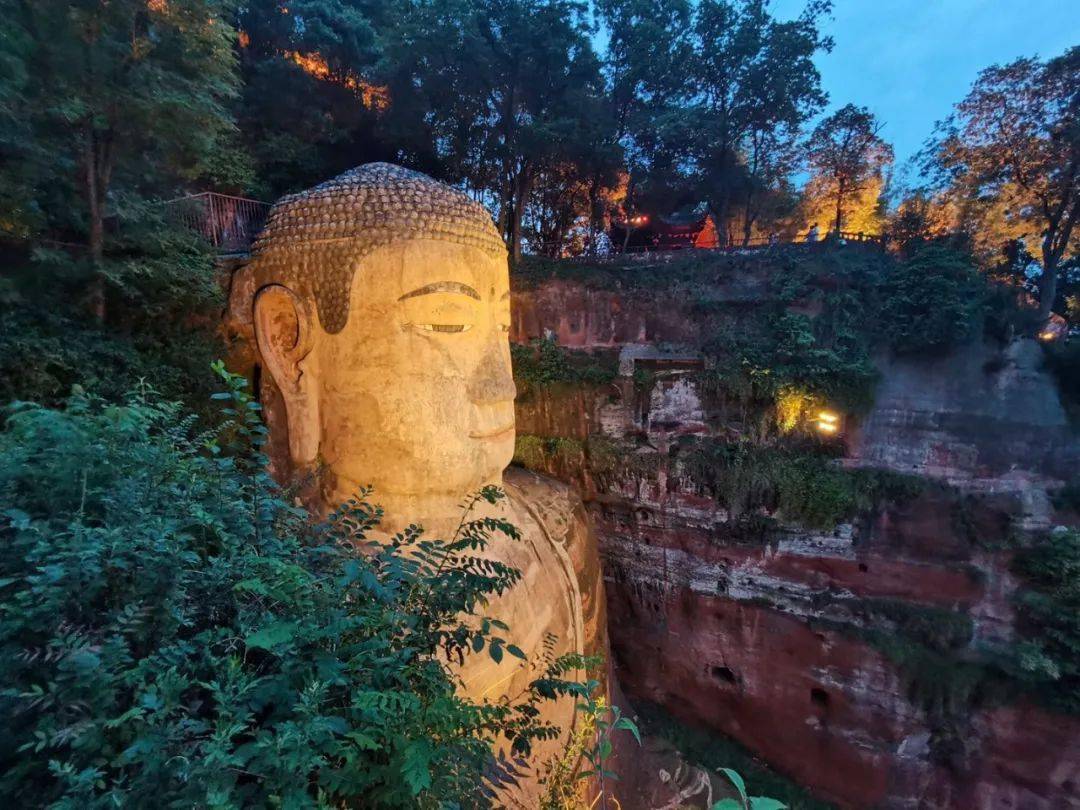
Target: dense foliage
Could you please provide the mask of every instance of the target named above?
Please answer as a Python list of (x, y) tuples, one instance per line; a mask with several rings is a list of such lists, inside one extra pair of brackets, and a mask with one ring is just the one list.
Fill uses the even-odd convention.
[[(0, 719), (6, 732), (0, 744), (0, 792), (23, 806), (320, 806), (356, 803), (365, 806), (473, 806), (484, 803), (484, 777), (493, 777), (492, 746), (499, 741), (519, 751), (556, 730), (536, 719), (540, 696), (582, 690), (561, 677), (583, 661), (559, 660), (515, 704), (476, 704), (459, 697), (445, 661), (472, 655), (523, 655), (502, 639), (503, 624), (481, 612), (485, 596), (513, 587), (519, 572), (477, 556), (494, 534), (517, 538), (514, 527), (499, 519), (465, 516), (456, 538), (427, 540), (415, 526), (384, 542), (366, 536), (381, 514), (354, 500), (319, 525), (274, 487), (256, 450), (263, 428), (241, 382), (229, 377), (228, 421), (201, 433), (194, 418), (145, 389), (114, 405), (77, 392), (61, 410), (26, 404), (12, 406), (0, 442), (0, 682)], [(487, 488), (476, 498), (496, 503), (502, 493)]]
[(572, 352), (561, 347), (554, 339), (546, 338), (526, 344), (512, 344), (511, 349), (514, 376), (519, 396), (527, 395), (530, 391), (560, 384), (594, 386), (612, 382), (616, 376), (616, 357), (609, 355), (597, 355), (581, 352)]
[(831, 463), (827, 456), (813, 448), (785, 445), (763, 446), (748, 441), (732, 442), (700, 440), (688, 445), (680, 454), (680, 469), (694, 484), (717, 498), (736, 520), (750, 518), (757, 514), (768, 513), (809, 528), (830, 529), (861, 512), (884, 502), (905, 501), (920, 493), (923, 486), (921, 479), (886, 471), (845, 469)]
[(881, 284), (882, 310), (879, 321), (881, 333), (890, 347), (901, 353), (940, 353), (972, 337), (980, 323), (988, 286), (968, 258), (948, 248), (932, 245), (924, 248), (896, 266)]
[(1021, 592), (1018, 607), (1027, 632), (1025, 641), (1021, 647), (1020, 666), (1027, 676), (1035, 681), (1051, 703), (1073, 712), (1080, 712), (1080, 531), (1059, 529), (1042, 542), (1018, 555), (1014, 569), (1026, 579), (1029, 587)]
[(114, 239), (102, 265), (109, 303), (103, 320), (79, 305), (85, 293), (86, 261), (65, 251), (36, 250), (31, 254), (16, 252), (0, 285), (0, 401), (23, 400), (59, 405), (76, 384), (115, 401), (145, 377), (168, 399), (182, 401), (189, 407), (206, 413), (212, 381), (205, 371), (221, 347), (214, 334), (223, 301), (211, 250), (191, 234), (165, 224), (155, 210), (139, 207), (125, 220), (123, 238)]
[(4, 93), (0, 94), (0, 150), (5, 190), (1, 231), (11, 238), (42, 234), (84, 244), (92, 266), (102, 263), (106, 248), (106, 222), (125, 206), (125, 197), (171, 193), (182, 181), (244, 182), (243, 171), (229, 167), (229, 139), (234, 128), (229, 103), (239, 89), (234, 50), (235, 28), (221, 23), (234, 10), (230, 0), (117, 1), (106, 3), (72, 3), (54, 0), (27, 3), (5, 0), (0, 6), (5, 23)]

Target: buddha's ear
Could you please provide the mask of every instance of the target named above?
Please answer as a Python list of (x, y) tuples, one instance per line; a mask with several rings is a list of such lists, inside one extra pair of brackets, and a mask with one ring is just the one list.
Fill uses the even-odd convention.
[(256, 340), (265, 369), (272, 377), (283, 398), (287, 414), (290, 455), (295, 463), (306, 464), (316, 460), (319, 444), (319, 405), (315, 371), (311, 366), (315, 359), (312, 350), (315, 334), (315, 315), (303, 300), (285, 286), (273, 285), (260, 290), (254, 302), (254, 323)]

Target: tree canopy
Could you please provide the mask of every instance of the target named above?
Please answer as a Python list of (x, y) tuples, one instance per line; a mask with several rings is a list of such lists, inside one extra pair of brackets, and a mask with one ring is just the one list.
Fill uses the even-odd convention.
[(892, 148), (879, 136), (882, 126), (866, 108), (848, 104), (827, 117), (816, 126), (808, 138), (806, 146), (808, 164), (826, 188), (825, 195), (833, 200), (834, 206), (832, 229), (838, 235), (842, 232), (846, 212), (845, 205), (866, 190), (869, 183), (875, 180), (880, 182), (884, 171), (893, 161)]
[(1006, 237), (1022, 237), (1039, 250), (1041, 259), (1040, 298), (1043, 317), (1049, 315), (1055, 302), (1060, 265), (1069, 257), (1077, 255), (1077, 221), (1080, 217), (1080, 46), (1052, 59), (1022, 58), (1005, 65), (995, 65), (981, 72), (967, 96), (958, 104), (952, 117), (944, 123), (929, 152), (930, 167), (939, 171), (939, 184), (956, 198), (961, 220), (957, 226), (998, 235), (998, 244)]

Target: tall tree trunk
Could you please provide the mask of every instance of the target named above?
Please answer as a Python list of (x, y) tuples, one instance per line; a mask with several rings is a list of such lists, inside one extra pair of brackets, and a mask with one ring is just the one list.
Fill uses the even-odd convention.
[(524, 212), (532, 186), (533, 176), (532, 169), (526, 165), (518, 174), (515, 180), (514, 195), (510, 226), (510, 250), (512, 258), (515, 263), (519, 262), (521, 258), (522, 238), (521, 226)]
[(751, 237), (753, 221), (752, 210), (753, 192), (748, 189), (744, 214), (743, 231), (743, 246), (745, 247), (749, 245)]
[(588, 196), (589, 212), (589, 241), (586, 253), (591, 256), (595, 256), (597, 252), (598, 235), (601, 223), (599, 196), (600, 179), (598, 175), (594, 174), (590, 181)]
[(721, 242), (720, 247), (725, 248), (729, 247), (731, 243), (731, 235), (729, 225), (727, 219), (729, 204), (727, 191), (726, 190), (720, 195), (718, 200), (709, 203), (709, 207), (713, 215), (717, 230), (718, 238)]
[(504, 180), (499, 197), (499, 204), (497, 220), (497, 227), (502, 238), (508, 241), (509, 237), (509, 225), (513, 203), (513, 181), (508, 170), (503, 173)]
[(1044, 321), (1050, 317), (1056, 295), (1058, 263), (1059, 257), (1053, 247), (1053, 239), (1048, 231), (1042, 242), (1043, 268), (1039, 283), (1040, 316)]
[(842, 208), (845, 191), (845, 184), (841, 177), (838, 181), (838, 187), (835, 217), (835, 233), (838, 239), (842, 229)]

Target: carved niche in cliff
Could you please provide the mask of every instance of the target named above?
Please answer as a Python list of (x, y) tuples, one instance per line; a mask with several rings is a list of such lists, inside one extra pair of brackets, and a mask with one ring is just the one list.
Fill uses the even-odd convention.
[[(603, 645), (603, 602), (595, 542), (579, 500), (565, 487), (526, 473), (504, 474), (514, 448), (514, 394), (509, 347), (509, 279), (505, 247), (485, 209), (462, 193), (421, 174), (387, 164), (366, 164), (309, 190), (282, 198), (274, 207), (247, 266), (235, 277), (230, 302), (231, 325), (251, 343), (271, 438), (270, 453), (276, 476), (315, 482), (306, 495), (312, 508), (326, 512), (368, 485), (387, 516), (381, 529), (390, 532), (417, 521), (431, 534), (450, 536), (460, 519), (462, 499), (487, 484), (503, 485), (508, 496), (502, 507), (524, 538), (493, 543), (489, 555), (522, 571), (522, 582), (489, 605), (487, 613), (510, 624), (509, 639), (529, 655), (528, 665), (508, 656), (498, 663), (485, 656), (473, 656), (459, 672), (468, 696), (495, 700), (521, 693), (538, 673), (545, 653), (598, 652)], [(548, 705), (547, 718), (569, 733), (575, 719), (572, 700)], [(526, 778), (517, 801), (530, 805), (537, 783)], [(536, 765), (561, 745), (557, 739), (534, 755)], [(555, 650), (544, 650), (549, 637), (557, 638)]]

